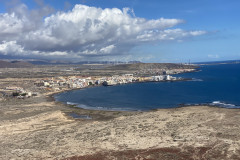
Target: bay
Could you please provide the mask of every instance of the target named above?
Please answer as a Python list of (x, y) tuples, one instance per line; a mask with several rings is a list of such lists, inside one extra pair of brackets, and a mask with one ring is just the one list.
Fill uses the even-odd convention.
[(158, 82), (136, 83), (104, 87), (95, 87), (65, 92), (55, 95), (55, 100), (70, 104), (76, 104), (78, 107), (87, 109), (108, 110), (149, 110), (163, 108), (172, 108), (184, 105), (201, 105), (199, 104), (215, 105), (220, 107), (233, 108), (240, 108), (240, 64), (223, 64), (221, 65), (209, 65), (201, 66), (199, 72), (186, 73), (177, 75), (178, 77), (193, 78), (193, 81), (164, 82)]

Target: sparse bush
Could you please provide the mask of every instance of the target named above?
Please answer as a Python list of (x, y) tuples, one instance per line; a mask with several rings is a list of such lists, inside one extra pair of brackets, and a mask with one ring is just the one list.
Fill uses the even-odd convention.
[(14, 92), (13, 91), (12, 96), (16, 97), (14, 96), (18, 96), (21, 95), (17, 92)]
[(28, 94), (26, 93), (23, 93), (19, 95), (23, 96), (26, 96)]

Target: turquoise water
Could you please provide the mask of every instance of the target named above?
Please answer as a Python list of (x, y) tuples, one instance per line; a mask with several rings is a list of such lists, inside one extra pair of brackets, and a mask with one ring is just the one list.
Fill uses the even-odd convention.
[(79, 107), (87, 109), (108, 110), (149, 110), (163, 108), (169, 108), (178, 107), (184, 105), (189, 105), (206, 104), (229, 108), (240, 108), (240, 64), (227, 64), (223, 65), (209, 65), (200, 67), (200, 72), (186, 73), (177, 76), (194, 79), (191, 81), (167, 82), (160, 82), (138, 83), (105, 87), (96, 87), (78, 90), (69, 91), (56, 95), (54, 99), (70, 104), (75, 104)]

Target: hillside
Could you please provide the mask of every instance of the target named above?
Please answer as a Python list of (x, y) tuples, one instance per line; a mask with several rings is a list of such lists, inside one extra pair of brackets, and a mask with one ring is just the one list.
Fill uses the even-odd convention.
[(27, 62), (21, 61), (11, 61), (13, 62), (4, 61), (0, 60), (0, 68), (25, 68), (35, 66), (32, 64)]
[[(136, 76), (148, 76), (166, 74), (167, 72), (173, 74), (178, 74), (175, 72), (190, 72), (199, 67), (195, 65), (190, 65), (171, 63), (136, 63), (134, 64), (127, 64), (111, 65), (107, 65), (99, 67), (100, 66), (88, 66), (91, 68), (75, 68), (75, 70), (80, 72), (82, 75), (95, 76), (110, 76), (115, 75), (130, 74), (128, 73), (133, 74)], [(183, 71), (176, 71), (176, 69), (179, 69)]]
[(139, 63), (135, 64), (126, 64), (111, 66), (104, 69), (113, 70), (137, 70), (154, 69), (186, 69), (197, 68), (197, 66), (191, 65), (187, 65), (171, 63)]

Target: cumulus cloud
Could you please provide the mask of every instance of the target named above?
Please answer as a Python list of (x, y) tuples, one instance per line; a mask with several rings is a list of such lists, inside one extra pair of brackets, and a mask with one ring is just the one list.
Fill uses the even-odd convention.
[(61, 11), (54, 13), (52, 8), (43, 6), (41, 9), (35, 10), (29, 10), (26, 5), (22, 4), (7, 13), (0, 14), (0, 54), (9, 55), (41, 56), (58, 57), (70, 57), (74, 58), (92, 56), (110, 56), (126, 54), (134, 47), (146, 43), (166, 41), (175, 41), (182, 40), (189, 37), (193, 37), (205, 34), (205, 31), (187, 31), (175, 28), (175, 26), (184, 22), (184, 20), (178, 19), (166, 19), (164, 18), (149, 20), (142, 18), (136, 17), (130, 9), (126, 8), (122, 9), (114, 8), (110, 9), (108, 8), (104, 9), (82, 5), (77, 5), (71, 10), (65, 12)]
[(0, 53), (4, 54), (2, 55), (15, 54), (24, 54), (24, 48), (22, 46), (18, 45), (16, 41), (8, 41), (10, 42), (3, 41), (1, 45), (0, 43)]

